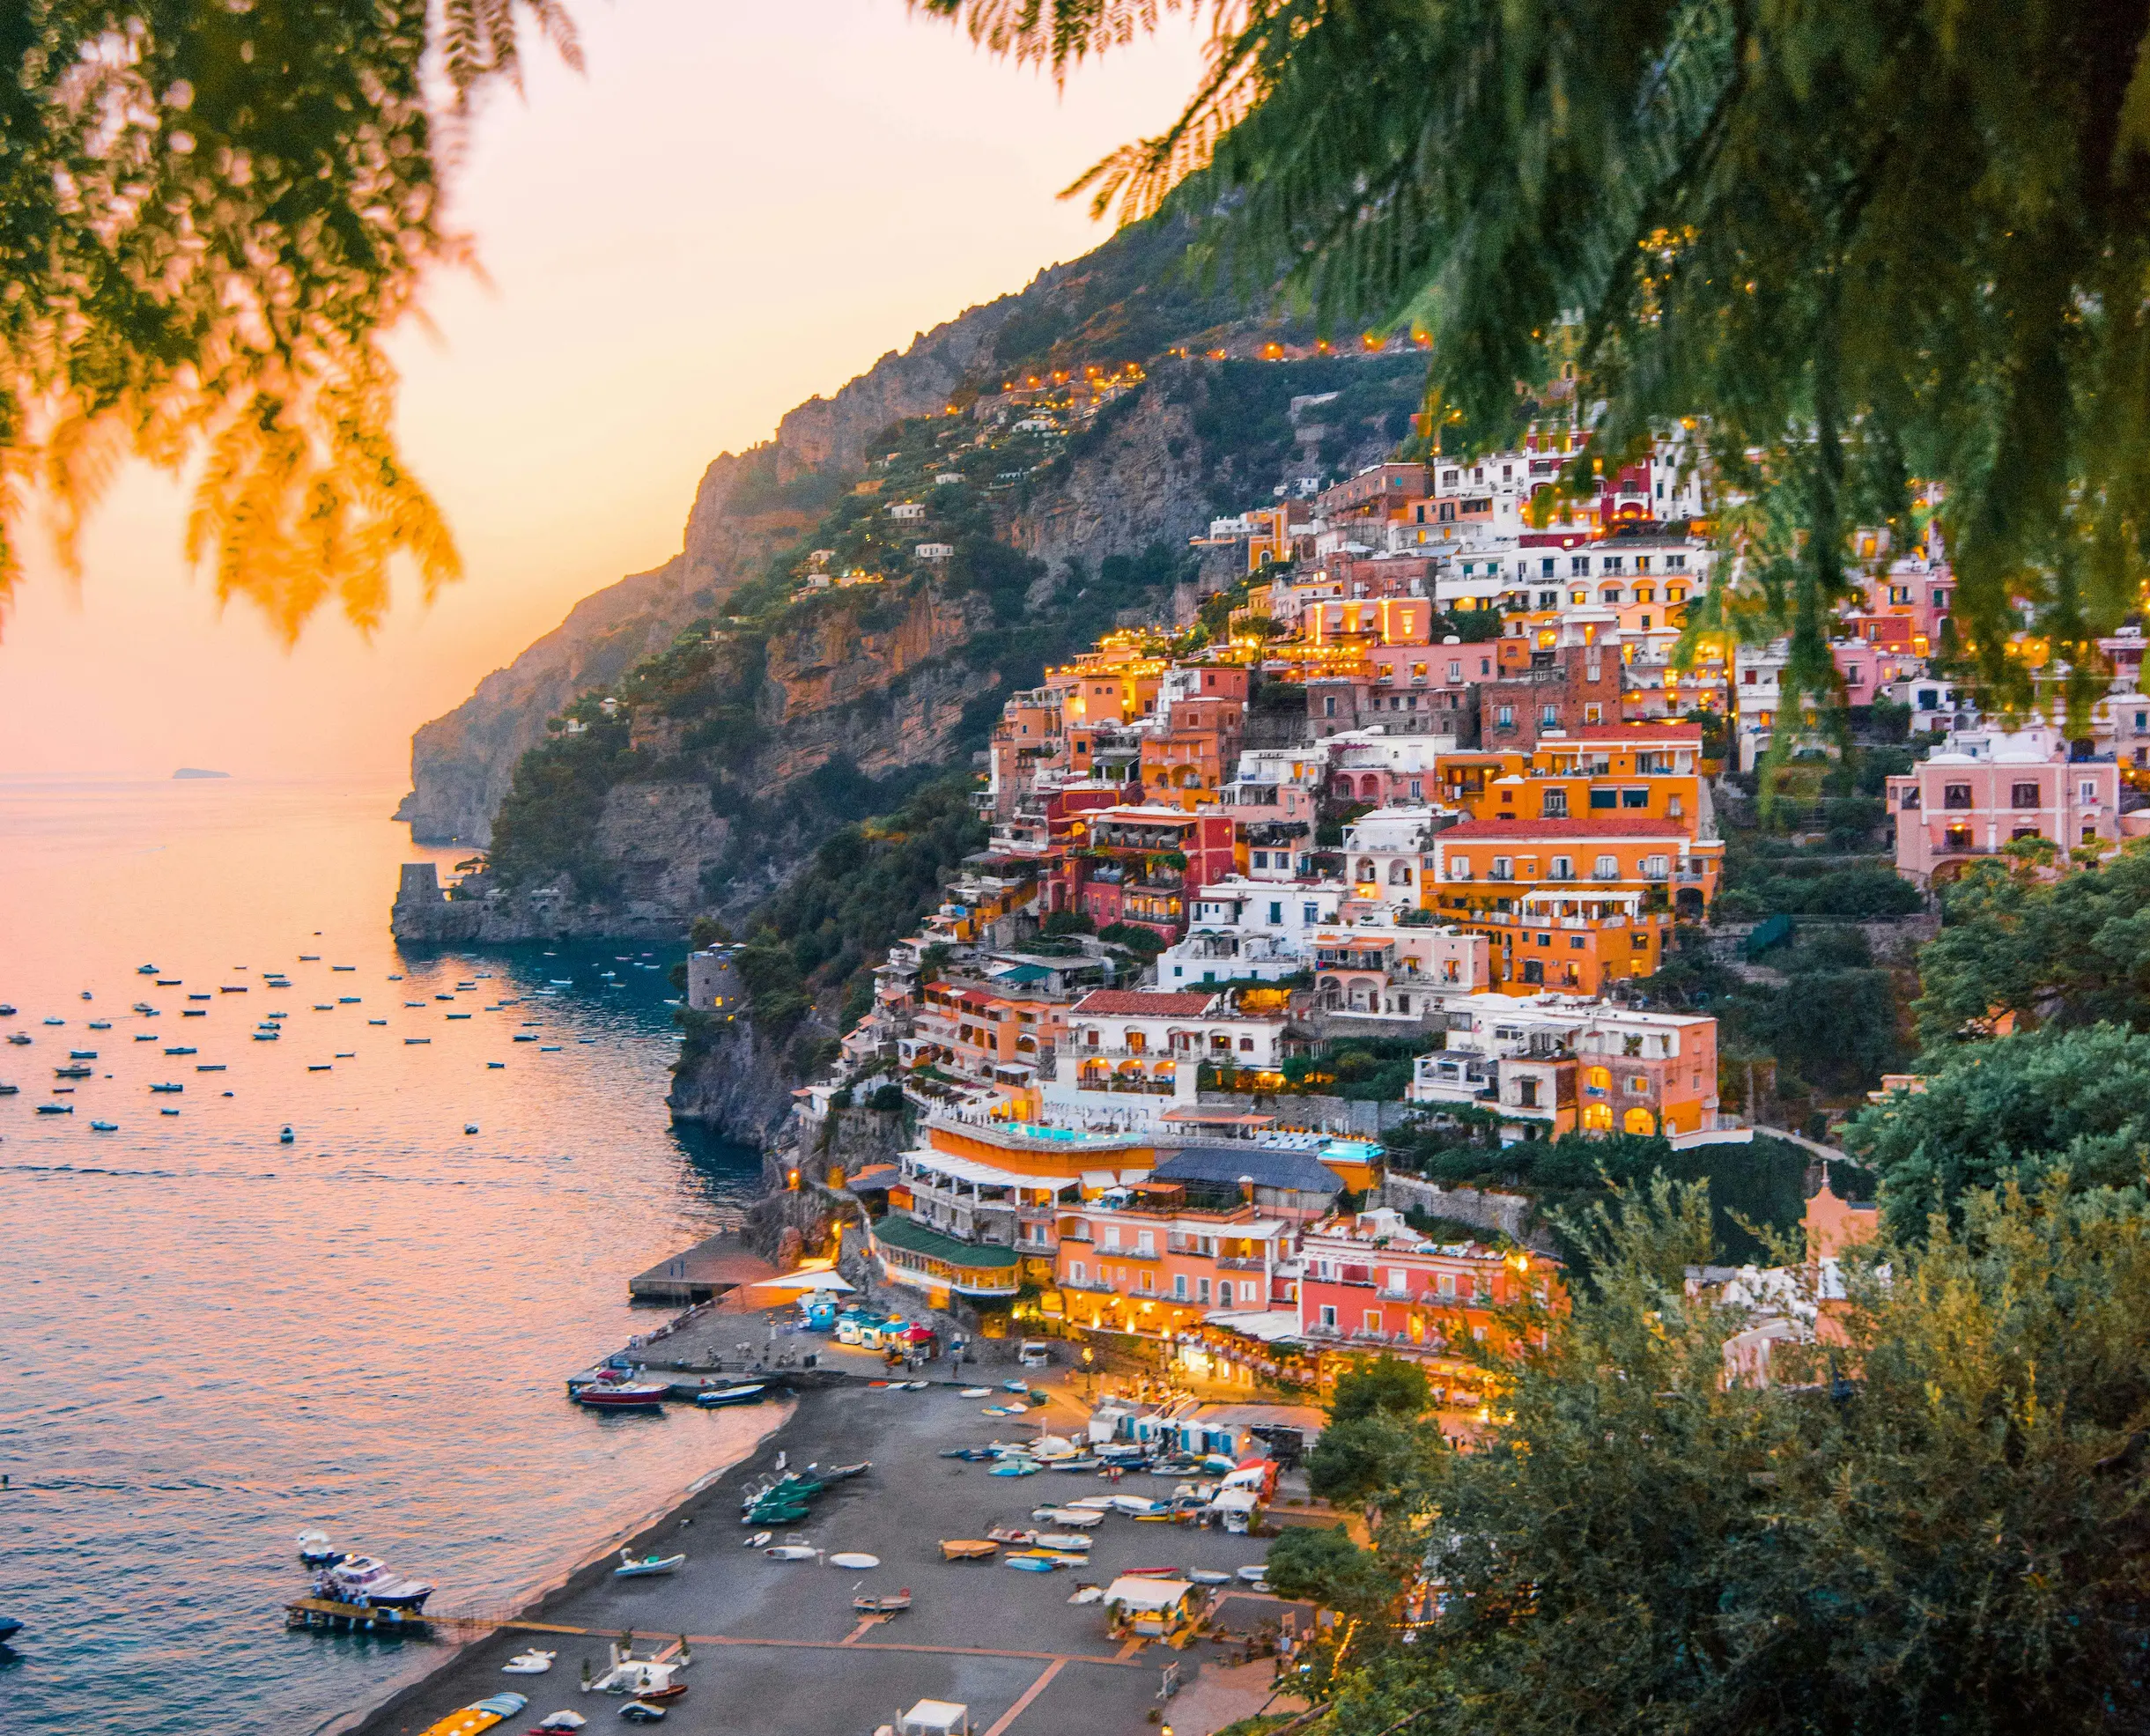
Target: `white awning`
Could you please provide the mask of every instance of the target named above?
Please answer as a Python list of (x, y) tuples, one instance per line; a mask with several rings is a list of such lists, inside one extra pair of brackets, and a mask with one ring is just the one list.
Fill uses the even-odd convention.
[(1108, 1606), (1118, 1605), (1134, 1611), (1162, 1612), (1175, 1608), (1193, 1587), (1189, 1581), (1126, 1576), (1116, 1578), (1108, 1588), (1104, 1601)]
[(1076, 1186), (1074, 1179), (1005, 1171), (969, 1158), (931, 1149), (919, 1149), (901, 1154), (905, 1164), (981, 1186), (1061, 1191)]

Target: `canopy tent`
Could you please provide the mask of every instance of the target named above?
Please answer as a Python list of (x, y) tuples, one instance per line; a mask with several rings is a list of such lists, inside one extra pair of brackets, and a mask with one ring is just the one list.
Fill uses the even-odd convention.
[(1117, 1605), (1134, 1613), (1162, 1613), (1176, 1609), (1193, 1589), (1191, 1581), (1125, 1576), (1115, 1578), (1108, 1588), (1104, 1601), (1108, 1607)]
[(835, 1292), (848, 1292), (856, 1288), (831, 1270), (796, 1272), (761, 1281), (751, 1287), (759, 1288), (822, 1290)]

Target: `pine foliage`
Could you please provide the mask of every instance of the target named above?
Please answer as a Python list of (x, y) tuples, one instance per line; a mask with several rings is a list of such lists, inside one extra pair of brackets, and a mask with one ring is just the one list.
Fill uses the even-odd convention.
[(70, 565), (84, 516), (129, 455), (177, 473), (199, 466), (186, 550), (211, 573), (218, 597), (256, 604), (288, 641), (324, 602), (368, 629), (385, 609), (390, 557), (408, 556), (429, 592), (460, 569), (437, 504), (402, 461), (390, 426), (396, 380), (380, 338), (406, 312), (426, 270), (465, 257), (464, 242), (443, 221), (444, 177), (460, 117), (488, 80), (518, 78), (517, 21), (526, 18), (574, 63), (573, 26), (554, 0), (289, 0), (257, 6), (228, 0), (26, 0), (0, 18), (0, 606), (18, 580), (21, 516), (33, 491), (49, 495)]
[[(1694, 634), (1792, 635), (1791, 690), (1818, 700), (1837, 693), (1826, 648), (1829, 604), (1846, 594), (1853, 525), (1889, 523), (1903, 541), (1938, 514), (1955, 566), (1962, 673), (2001, 713), (2024, 713), (2041, 698), (2041, 669), (2067, 663), (2066, 698), (2080, 716), (2104, 674), (2094, 641), (2142, 602), (2150, 493), (2150, 63), (2140, 0), (2023, 7), (1994, 0), (1877, 0), (1854, 6), (1754, 6), (1720, 0), (1165, 0), (1208, 18), (1208, 68), (1177, 123), (1107, 158), (1080, 185), (1129, 218), (1172, 205), (1201, 221), (1205, 253), (1249, 287), (1283, 283), (1335, 323), (1410, 321), (1432, 335), (1429, 411), (1455, 445), (1508, 440), (1537, 388), (1572, 361), (1581, 404), (1601, 404), (1592, 444), (1569, 465), (1569, 489), (1685, 420), (1732, 513), (1716, 598), (1690, 618)], [(1155, 0), (913, 0), (922, 11), (960, 18), (981, 43), (1061, 72), (1157, 25)]]

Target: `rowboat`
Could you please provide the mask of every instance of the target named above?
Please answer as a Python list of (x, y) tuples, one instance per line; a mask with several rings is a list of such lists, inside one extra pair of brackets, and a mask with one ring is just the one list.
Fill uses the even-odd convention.
[(871, 1461), (860, 1461), (823, 1469), (809, 1466), (825, 1484), (854, 1477), (871, 1468)]
[(1208, 1585), (1230, 1583), (1233, 1576), (1219, 1570), (1205, 1569), (1188, 1569), (1184, 1576), (1193, 1583)]
[(477, 1736), (521, 1712), (528, 1703), (525, 1695), (506, 1692), (486, 1697), (448, 1715), (426, 1729), (422, 1736)]
[(762, 1552), (770, 1559), (781, 1562), (795, 1562), (817, 1560), (822, 1553), (810, 1546), (788, 1543), (767, 1548)]
[(1050, 1555), (1033, 1552), (1010, 1555), (1003, 1558), (1003, 1565), (1016, 1570), (1037, 1573), (1050, 1573), (1067, 1564), (1060, 1558)]
[(1266, 1564), (1253, 1564), (1239, 1568), (1237, 1574), (1238, 1579), (1249, 1584), (1263, 1583), (1267, 1577)]
[(753, 1533), (745, 1540), (745, 1547), (751, 1548), (762, 1548), (769, 1544), (772, 1535), (772, 1532), (765, 1530)]
[(534, 1649), (514, 1655), (502, 1667), (503, 1673), (520, 1674), (547, 1673), (557, 1656), (557, 1651)]
[(878, 1596), (865, 1594), (854, 1596), (852, 1601), (854, 1611), (868, 1614), (891, 1614), (910, 1609), (912, 1595), (908, 1588), (903, 1588), (898, 1594)]
[(1038, 1536), (1036, 1540), (1040, 1548), (1066, 1552), (1086, 1552), (1091, 1548), (1094, 1540), (1085, 1535), (1048, 1533)]
[(1008, 1527), (995, 1526), (989, 1529), (986, 1534), (988, 1539), (995, 1543), (1023, 1547), (1031, 1546), (1037, 1541), (1037, 1533), (1033, 1531)]
[(1015, 1478), (1038, 1474), (1042, 1467), (1031, 1460), (1012, 1459), (997, 1465), (988, 1473), (989, 1476)]
[(1124, 1568), (1119, 1570), (1119, 1577), (1129, 1577), (1159, 1578), (1171, 1578), (1179, 1577), (1180, 1570), (1176, 1566)]
[(1000, 1546), (996, 1541), (986, 1540), (959, 1539), (941, 1540), (939, 1546), (943, 1560), (975, 1560), (990, 1559), (997, 1554)]
[(1053, 1524), (1081, 1529), (1093, 1528), (1102, 1523), (1103, 1513), (1096, 1509), (1069, 1507), (1045, 1510), (1042, 1516)]
[(669, 1575), (683, 1564), (688, 1557), (683, 1553), (669, 1556), (651, 1555), (637, 1558), (627, 1550), (622, 1549), (620, 1564), (613, 1569), (613, 1577), (627, 1578)]

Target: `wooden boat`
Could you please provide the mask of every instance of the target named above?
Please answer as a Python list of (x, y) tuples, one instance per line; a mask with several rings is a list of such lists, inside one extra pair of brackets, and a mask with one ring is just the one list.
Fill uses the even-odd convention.
[(448, 1715), (426, 1729), (422, 1736), (477, 1736), (521, 1711), (528, 1704), (526, 1696), (510, 1691), (486, 1697)]
[(1068, 1507), (1046, 1510), (1042, 1516), (1056, 1525), (1080, 1529), (1089, 1529), (1100, 1525), (1104, 1515), (1102, 1511), (1093, 1509)]
[(670, 1681), (662, 1686), (642, 1689), (634, 1696), (638, 1702), (649, 1705), (661, 1706), (675, 1703), (684, 1697), (688, 1690), (687, 1683)]
[(1159, 1578), (1171, 1578), (1179, 1577), (1180, 1570), (1175, 1565), (1164, 1567), (1125, 1568), (1119, 1570), (1120, 1577), (1129, 1577)]
[(1187, 1570), (1185, 1576), (1191, 1582), (1201, 1585), (1210, 1585), (1230, 1583), (1233, 1576), (1220, 1570), (1197, 1568)]
[(845, 1480), (861, 1474), (871, 1468), (871, 1461), (859, 1461), (854, 1463), (816, 1470), (816, 1474), (824, 1484)]
[(939, 1546), (943, 1561), (991, 1559), (998, 1553), (999, 1542), (990, 1540), (959, 1539), (941, 1540)]
[(669, 1575), (683, 1564), (688, 1557), (683, 1553), (669, 1556), (651, 1555), (637, 1558), (627, 1550), (622, 1549), (620, 1564), (612, 1570), (615, 1578), (626, 1578)]
[(1068, 1562), (1049, 1554), (1030, 1552), (1010, 1555), (1003, 1558), (1003, 1565), (1019, 1570), (1039, 1573), (1048, 1573), (1058, 1570)]
[(1039, 1535), (1036, 1540), (1039, 1547), (1058, 1551), (1080, 1553), (1088, 1551), (1092, 1548), (1094, 1540), (1085, 1535), (1047, 1533)]
[(854, 1596), (852, 1601), (854, 1611), (867, 1614), (891, 1614), (908, 1610), (912, 1603), (912, 1594), (909, 1588), (902, 1588), (898, 1594), (878, 1596), (865, 1594)]
[(986, 1535), (988, 1539), (996, 1543), (1026, 1547), (1037, 1542), (1037, 1534), (1034, 1531), (1010, 1527), (995, 1526), (988, 1529)]

